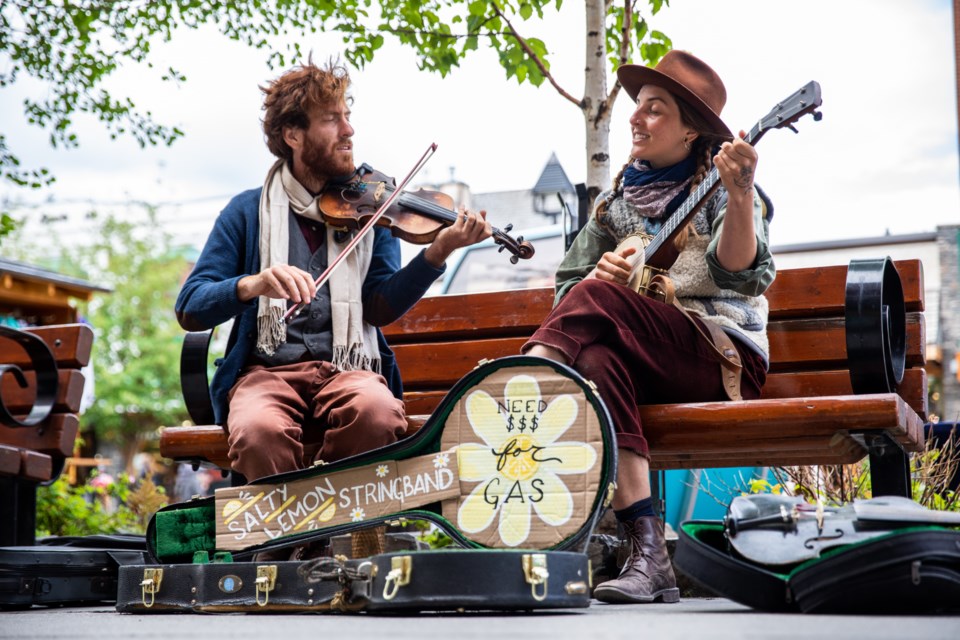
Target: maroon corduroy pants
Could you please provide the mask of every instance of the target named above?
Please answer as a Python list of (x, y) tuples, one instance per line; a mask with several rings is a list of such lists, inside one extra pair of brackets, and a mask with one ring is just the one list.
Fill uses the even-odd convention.
[[(581, 375), (594, 382), (611, 416), (618, 439), (618, 447), (629, 449), (649, 459), (649, 447), (643, 432), (637, 405), (726, 400), (718, 359), (711, 346), (682, 313), (672, 306), (640, 295), (626, 287), (589, 278), (575, 285), (552, 311), (522, 349), (524, 353), (535, 343), (558, 349)], [(757, 399), (766, 377), (764, 361), (758, 354), (734, 340), (743, 362), (741, 392), (744, 399)]]
[(314, 361), (274, 367), (252, 366), (245, 370), (230, 392), (227, 424), (229, 455), (233, 468), (251, 480), (269, 475), (303, 468), (314, 462), (304, 458), (304, 443), (323, 443), (315, 459), (331, 462), (393, 443), (405, 432), (407, 426), (403, 403), (393, 396), (382, 376), (368, 371), (338, 371), (328, 362)]

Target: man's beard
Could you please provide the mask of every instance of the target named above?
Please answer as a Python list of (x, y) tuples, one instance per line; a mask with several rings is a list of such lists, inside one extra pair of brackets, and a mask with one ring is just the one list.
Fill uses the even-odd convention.
[[(328, 179), (352, 174), (355, 169), (351, 152), (348, 159), (337, 152), (330, 152), (306, 137), (302, 154), (302, 161), (305, 168), (317, 182), (324, 182)], [(333, 146), (339, 145), (342, 141), (337, 140)]]

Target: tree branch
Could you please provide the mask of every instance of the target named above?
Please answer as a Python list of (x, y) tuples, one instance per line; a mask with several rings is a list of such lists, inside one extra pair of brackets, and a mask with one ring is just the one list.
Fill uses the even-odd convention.
[(527, 43), (524, 38), (520, 36), (509, 20), (500, 9), (495, 1), (492, 5), (497, 15), (506, 23), (511, 35), (517, 40), (521, 47), (534, 62), (542, 74), (558, 92), (561, 96), (565, 98), (582, 109), (584, 100), (576, 98), (561, 87), (560, 86), (538, 56), (532, 50)]

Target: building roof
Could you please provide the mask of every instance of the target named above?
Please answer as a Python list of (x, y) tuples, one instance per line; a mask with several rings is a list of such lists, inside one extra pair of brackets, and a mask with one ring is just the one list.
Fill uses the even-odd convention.
[(575, 189), (557, 158), (556, 154), (552, 153), (537, 182), (533, 188), (533, 194), (559, 193), (575, 193)]
[(856, 238), (781, 245), (771, 247), (771, 252), (775, 254), (798, 253), (826, 250), (875, 246), (884, 246), (922, 242), (935, 242), (938, 234), (934, 231), (899, 235), (887, 235), (864, 238)]
[(0, 274), (9, 274), (24, 280), (54, 284), (74, 295), (87, 299), (91, 292), (112, 292), (112, 289), (103, 287), (81, 279), (68, 276), (33, 265), (4, 258), (0, 258)]

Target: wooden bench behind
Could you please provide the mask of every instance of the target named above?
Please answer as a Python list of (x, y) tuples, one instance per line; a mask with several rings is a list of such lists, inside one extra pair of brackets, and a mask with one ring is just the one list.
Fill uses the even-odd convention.
[[(47, 484), (59, 477), (67, 458), (72, 455), (79, 427), (78, 413), (85, 381), (80, 369), (89, 363), (94, 334), (88, 325), (72, 324), (31, 328), (22, 330), (43, 339), (56, 361), (58, 382), (55, 400), (49, 416), (34, 426), (0, 425), (0, 545), (31, 545), (35, 537), (36, 486)], [(21, 388), (11, 373), (5, 374), (0, 382), (0, 397), (10, 413), (21, 421), (30, 413), (36, 398), (36, 370), (26, 351), (14, 341), (0, 336), (0, 364), (16, 366), (23, 371), (28, 386)]]
[[(845, 338), (845, 288), (847, 266), (836, 266), (783, 270), (769, 290), (771, 367), (761, 400), (641, 406), (645, 434), (651, 445), (653, 469), (736, 466), (775, 466), (852, 463), (870, 454), (876, 493), (905, 493), (904, 452), (922, 449), (923, 424), (927, 411), (923, 283), (922, 265), (918, 259), (895, 263), (903, 286), (906, 311), (906, 372), (897, 393), (853, 394)], [(403, 375), (407, 411), (414, 422), (431, 413), (449, 388), (480, 361), (516, 354), (553, 306), (552, 288), (427, 297), (397, 322), (384, 328)], [(227, 463), (225, 438), (218, 426), (164, 429), (161, 439), (161, 453), (172, 458), (209, 460), (221, 466)]]

